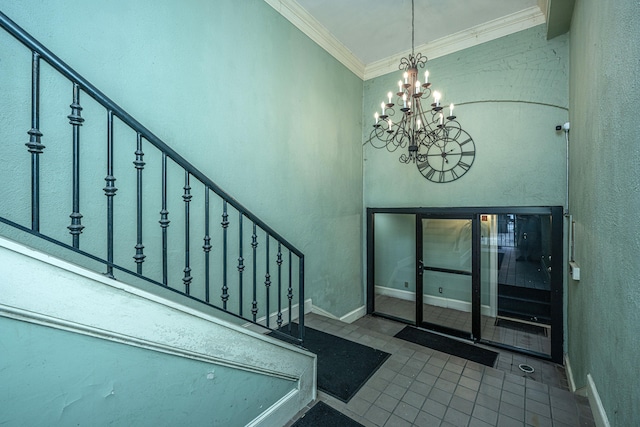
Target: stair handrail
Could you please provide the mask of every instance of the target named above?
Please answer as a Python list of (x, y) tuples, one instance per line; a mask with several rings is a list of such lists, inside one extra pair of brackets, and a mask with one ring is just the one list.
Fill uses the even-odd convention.
[[(31, 51), (35, 57), (44, 61), (96, 101), (112, 115), (117, 117), (140, 136), (149, 142), (161, 152), (184, 170), (203, 184), (205, 188), (212, 191), (228, 204), (254, 224), (254, 233), (257, 226), (289, 251), (289, 259), (292, 253), (298, 257), (299, 317), (299, 333), (298, 342), (302, 344), (304, 333), (304, 254), (297, 248), (216, 184), (212, 180), (173, 149), (77, 72), (12, 20), (0, 10), (0, 26)], [(124, 272), (139, 277), (156, 284), (161, 283), (114, 264), (110, 261), (106, 261), (94, 255), (40, 233), (37, 229), (30, 229), (14, 222), (0, 217), (1, 222), (38, 236), (50, 242), (72, 250), (93, 260), (105, 263), (112, 268), (115, 267)], [(175, 289), (169, 289), (193, 299), (205, 302)], [(247, 318), (229, 311), (230, 315), (251, 321)], [(207, 300), (207, 304), (215, 308), (220, 308)], [(283, 334), (279, 329), (271, 329), (278, 334)], [(291, 286), (288, 295), (291, 302)], [(270, 328), (267, 319), (267, 328)], [(291, 271), (289, 275), (291, 281)]]
[(301, 258), (304, 254), (278, 233), (266, 224), (240, 203), (217, 185), (203, 173), (159, 138), (93, 85), (14, 22), (0, 11), (0, 25), (28, 48), (36, 52), (51, 66), (70, 80), (78, 83), (81, 89), (104, 107), (112, 111), (119, 118), (179, 165), (200, 181), (265, 231), (280, 242), (288, 249)]

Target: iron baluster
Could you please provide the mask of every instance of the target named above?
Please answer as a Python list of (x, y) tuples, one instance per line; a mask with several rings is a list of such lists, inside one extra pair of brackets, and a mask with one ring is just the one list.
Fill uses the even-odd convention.
[(168, 245), (167, 240), (167, 229), (170, 223), (168, 219), (167, 200), (167, 157), (166, 153), (162, 153), (162, 205), (160, 213), (161, 218), (159, 222), (162, 229), (162, 270), (163, 280), (162, 282), (164, 286), (168, 286), (167, 249)]
[(212, 248), (211, 242), (211, 238), (209, 232), (210, 223), (209, 212), (209, 203), (210, 192), (208, 187), (205, 187), (205, 232), (203, 249), (205, 254), (205, 300), (208, 304), (210, 301), (210, 252)]
[(223, 282), (221, 299), (223, 303), (223, 309), (227, 311), (227, 302), (229, 298), (228, 290), (227, 275), (227, 243), (228, 235), (227, 230), (229, 225), (227, 209), (227, 202), (226, 199), (223, 203), (223, 209), (222, 220), (221, 225), (223, 229)]
[(29, 136), (29, 142), (25, 144), (31, 154), (31, 217), (32, 215), (31, 228), (34, 231), (39, 232), (39, 181), (39, 157), (45, 147), (41, 142), (42, 134), (39, 128), (40, 68), (40, 55), (37, 51), (32, 51), (32, 71), (31, 102), (31, 129), (27, 132)]
[(113, 203), (113, 197), (115, 196), (117, 189), (115, 186), (116, 179), (113, 174), (113, 153), (114, 149), (113, 144), (113, 111), (108, 110), (107, 115), (107, 176), (105, 177), (106, 185), (103, 189), (107, 198), (107, 276), (113, 278), (113, 257), (114, 245), (113, 241), (114, 233), (114, 227), (113, 218), (114, 214)]
[(289, 249), (289, 258), (288, 262), (289, 262), (288, 268), (289, 276), (289, 280), (287, 296), (288, 300), (288, 314), (289, 318), (288, 327), (290, 334), (292, 327), (292, 300), (293, 296), (292, 283), (292, 253)]
[(279, 330), (282, 325), (283, 321), (282, 316), (282, 296), (281, 292), (282, 280), (282, 265), (283, 261), (282, 257), (281, 244), (279, 241), (278, 243), (277, 263), (278, 269), (278, 277), (277, 284), (278, 282), (277, 289), (278, 287), (277, 296), (278, 301), (277, 324)]
[[(239, 261), (240, 291), (240, 316), (236, 310), (226, 310), (229, 297), (227, 273), (232, 261), (229, 256), (227, 235), (229, 223), (227, 219), (228, 204), (240, 214), (240, 246), (242, 246), (243, 222), (245, 218), (254, 225), (255, 244), (258, 240), (256, 229), (264, 230), (267, 241), (265, 277), (266, 309), (267, 317), (272, 309), (270, 291), (272, 284), (270, 264), (270, 239), (278, 244), (279, 259), (278, 264), (278, 300), (279, 326), (283, 324), (283, 307), (286, 303), (282, 291), (282, 246), (300, 259), (300, 264), (295, 268), (302, 268), (302, 254), (276, 232), (253, 214), (154, 134), (1, 12), (0, 27), (25, 46), (31, 54), (31, 118), (26, 145), (31, 159), (31, 225), (22, 225), (0, 216), (0, 222), (30, 234), (106, 266), (106, 274), (112, 277), (115, 269), (159, 286), (168, 286), (168, 234), (167, 158), (187, 172), (190, 180), (196, 179), (203, 184), (207, 192), (214, 192), (224, 204), (223, 224), (225, 243), (222, 259), (224, 273), (223, 294), (224, 310), (236, 317), (249, 320), (250, 316), (242, 317), (244, 257), (242, 248)], [(67, 228), (72, 236), (72, 242), (63, 242), (40, 232), (40, 205), (39, 201), (41, 173), (39, 166), (39, 159), (45, 147), (39, 122), (40, 102), (40, 89), (45, 87), (40, 77), (42, 60), (46, 62), (50, 68), (71, 83), (74, 91), (71, 112), (67, 117), (72, 128), (71, 164), (72, 168), (71, 191), (72, 210)], [(86, 95), (94, 99), (107, 112), (107, 172), (103, 189), (107, 198), (106, 215), (107, 219), (106, 255), (101, 256), (81, 250), (79, 241), (87, 222), (87, 212), (80, 214), (80, 191), (86, 185), (80, 174), (80, 138), (86, 118), (82, 117), (81, 97)], [(114, 173), (115, 160), (114, 129), (113, 121), (115, 117), (125, 126), (138, 135), (134, 164), (136, 171), (136, 223), (137, 231), (134, 260), (137, 268), (131, 270), (114, 262), (116, 249), (114, 197), (117, 192)], [(158, 150), (162, 157), (162, 208), (159, 221), (162, 229), (162, 280), (144, 276), (142, 267), (147, 257), (144, 253), (142, 226), (143, 203), (142, 198), (142, 172), (146, 168), (142, 146), (143, 137), (146, 141), (145, 150), (148, 155), (149, 147)], [(205, 213), (207, 220), (204, 249), (207, 256), (205, 301), (199, 297), (190, 297), (220, 309), (218, 304), (209, 303), (211, 237), (209, 232), (208, 213)], [(254, 264), (254, 297), (251, 306), (252, 310), (263, 304), (262, 299), (258, 303), (257, 274), (257, 260)], [(299, 270), (299, 286), (303, 287), (303, 272)], [(303, 301), (303, 293), (300, 287), (299, 301)], [(291, 288), (289, 292), (291, 306), (293, 293)], [(133, 218), (123, 218), (133, 224)], [(290, 289), (293, 284), (290, 271)], [(256, 247), (254, 258), (259, 255)], [(190, 268), (190, 252), (187, 256)], [(207, 209), (212, 207), (207, 200)]]
[(67, 116), (72, 127), (72, 212), (70, 215), (71, 223), (68, 227), (72, 236), (72, 246), (79, 249), (79, 238), (84, 226), (81, 225), (80, 201), (80, 127), (85, 120), (81, 116), (82, 107), (80, 105), (80, 92), (79, 85), (73, 82), (73, 100), (70, 106), (71, 110), (71, 114)]
[(304, 256), (299, 256), (298, 274), (299, 280), (298, 286), (299, 296), (299, 309), (298, 326), (299, 338), (301, 344), (304, 339), (304, 303), (305, 305), (304, 296)]
[(183, 200), (185, 204), (185, 264), (183, 282), (185, 286), (185, 293), (190, 294), (190, 285), (192, 280), (190, 262), (190, 229), (189, 216), (190, 212), (189, 208), (192, 197), (190, 193), (191, 188), (189, 183), (190, 177), (189, 172), (185, 170), (185, 184), (183, 188), (184, 189)]
[(265, 232), (266, 246), (266, 270), (265, 277), (266, 309), (265, 314), (266, 312), (266, 327), (269, 328), (270, 322), (270, 288), (271, 284), (270, 269), (270, 265), (269, 243), (270, 237), (268, 232)]
[(257, 255), (256, 255), (258, 243), (257, 240), (256, 228), (256, 224), (253, 223), (252, 245), (253, 265), (253, 285), (252, 289), (253, 293), (252, 307), (251, 311), (253, 316), (253, 321), (256, 322), (256, 318), (258, 310), (257, 303)]
[(242, 212), (239, 212), (239, 249), (238, 268), (237, 266), (238, 272), (239, 294), (238, 293), (239, 301), (239, 315), (242, 316), (243, 310), (243, 274), (244, 270), (243, 245), (243, 216)]
[(142, 275), (142, 264), (146, 257), (143, 252), (144, 248), (143, 242), (143, 235), (142, 226), (143, 222), (142, 217), (143, 207), (142, 192), (142, 188), (143, 181), (142, 174), (145, 164), (143, 160), (144, 153), (142, 149), (142, 136), (139, 131), (137, 134), (137, 141), (135, 155), (136, 157), (133, 163), (136, 169), (137, 179), (137, 205), (136, 209), (137, 223), (137, 242), (135, 246), (136, 253), (133, 257), (137, 266), (137, 273)]

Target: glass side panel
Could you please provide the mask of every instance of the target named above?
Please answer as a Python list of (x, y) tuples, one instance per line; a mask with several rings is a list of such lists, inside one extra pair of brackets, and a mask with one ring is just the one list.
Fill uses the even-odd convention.
[(471, 274), (472, 258), (472, 219), (422, 219), (423, 245), (422, 261), (424, 266), (423, 279), (423, 321), (432, 324), (471, 333), (472, 329), (471, 303), (472, 291), (472, 278)]
[(374, 266), (375, 288), (375, 312), (392, 316), (414, 323), (416, 308), (415, 300), (416, 286), (415, 282), (416, 270), (415, 250), (416, 246), (415, 215), (405, 214), (374, 214), (374, 251), (375, 255)]
[(482, 314), (482, 339), (549, 355), (551, 350), (550, 266), (551, 256), (551, 215), (528, 215), (502, 214), (500, 215), (482, 215), (482, 239), (481, 266), (483, 307)]

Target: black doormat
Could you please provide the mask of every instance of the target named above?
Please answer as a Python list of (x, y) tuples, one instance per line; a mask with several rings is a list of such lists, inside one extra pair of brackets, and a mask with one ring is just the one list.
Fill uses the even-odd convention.
[(443, 352), (448, 354), (453, 355), (485, 365), (490, 367), (494, 367), (498, 353), (471, 344), (467, 344), (457, 340), (412, 327), (407, 326), (395, 335), (395, 337)]
[[(348, 402), (391, 354), (307, 327), (305, 327), (305, 333), (303, 347), (313, 353), (317, 355), (317, 387), (322, 391), (344, 402)], [(295, 322), (291, 324), (293, 337), (298, 335), (298, 326)], [(285, 340), (281, 335), (272, 333), (273, 337)], [(288, 331), (288, 325), (282, 328)]]
[(319, 401), (314, 406), (292, 425), (292, 427), (363, 427), (361, 424), (343, 414), (321, 401)]
[(495, 326), (500, 327), (511, 329), (542, 336), (547, 336), (547, 328), (537, 325), (521, 322), (514, 321), (506, 319), (496, 319)]

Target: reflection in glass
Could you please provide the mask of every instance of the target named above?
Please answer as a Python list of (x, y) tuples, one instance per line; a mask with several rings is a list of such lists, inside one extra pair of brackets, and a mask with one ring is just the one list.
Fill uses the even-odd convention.
[(472, 221), (468, 219), (422, 219), (423, 249), (422, 260), (424, 265), (423, 282), (423, 321), (432, 324), (471, 333), (472, 327), (471, 305), (472, 289), (472, 278), (471, 274), (472, 258)]
[[(551, 319), (550, 298), (551, 224), (551, 215), (526, 215), (502, 214), (500, 215), (481, 215), (488, 220), (483, 222), (482, 237), (482, 257), (481, 268), (483, 299), (485, 294), (486, 279), (489, 278), (490, 293), (488, 297), (491, 307), (497, 307), (496, 311), (482, 310), (482, 339), (524, 349), (541, 354), (550, 354)], [(493, 285), (494, 277), (498, 287)]]
[(415, 323), (415, 295), (416, 291), (415, 280), (416, 265), (415, 254), (415, 216), (406, 214), (378, 214), (374, 216), (374, 242), (375, 312), (384, 314)]

